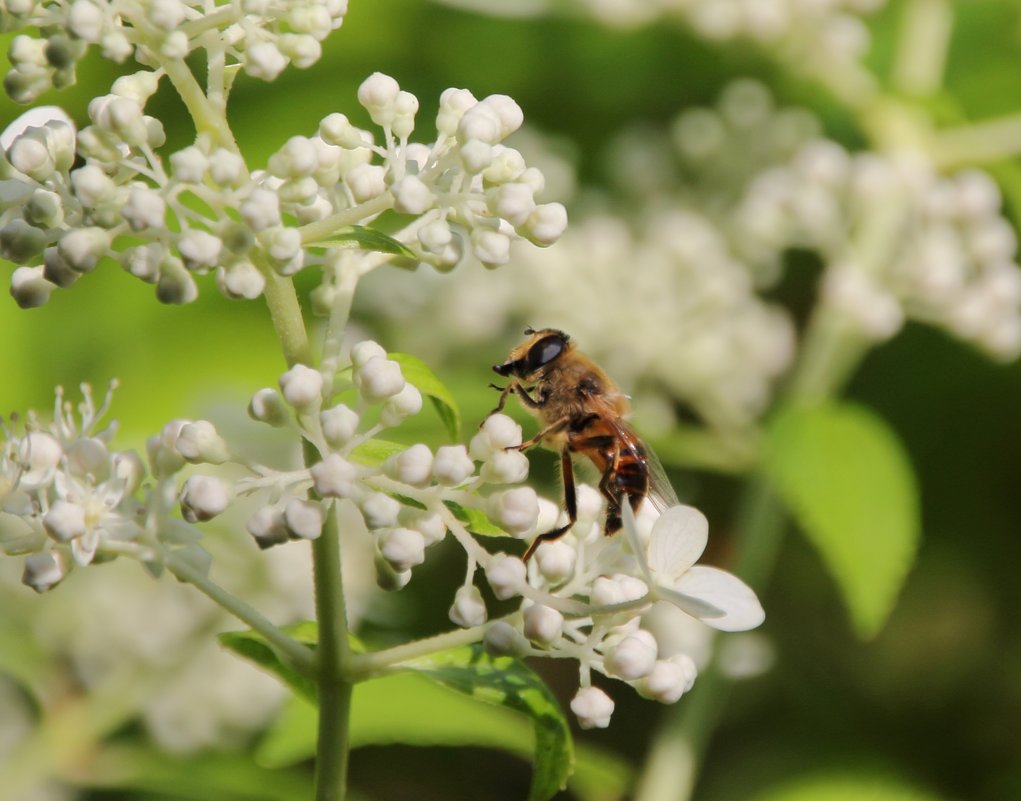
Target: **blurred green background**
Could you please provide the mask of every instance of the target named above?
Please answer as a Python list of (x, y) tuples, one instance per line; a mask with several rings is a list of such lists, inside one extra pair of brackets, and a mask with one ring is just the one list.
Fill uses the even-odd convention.
[[(1021, 366), (995, 364), (935, 329), (910, 323), (898, 337), (874, 350), (849, 385), (848, 396), (871, 407), (900, 434), (921, 485), (924, 543), (887, 627), (870, 643), (856, 640), (832, 581), (814, 550), (792, 529), (768, 586), (760, 589), (776, 660), (770, 672), (734, 686), (694, 796), (702, 801), (764, 798), (789, 782), (801, 787), (775, 798), (836, 798), (796, 783), (817, 776), (848, 776), (848, 799), (871, 797), (854, 778), (890, 776), (896, 787), (919, 787), (918, 797), (986, 801), (1021, 798), (1021, 508)], [(230, 118), (250, 165), (260, 165), (289, 135), (314, 133), (320, 118), (337, 109), (368, 126), (354, 100), (359, 83), (374, 70), (390, 74), (422, 101), (421, 124), (428, 128), (440, 92), (449, 85), (470, 88), (478, 98), (498, 91), (518, 100), (529, 124), (565, 143), (584, 185), (606, 185), (604, 149), (616, 133), (636, 121), (663, 125), (688, 106), (711, 104), (731, 79), (748, 75), (768, 84), (779, 104), (800, 104), (818, 114), (827, 135), (853, 149), (869, 141), (860, 118), (808, 76), (791, 72), (766, 51), (741, 42), (713, 44), (663, 20), (637, 29), (611, 30), (575, 14), (508, 20), (413, 0), (353, 0), (343, 28), (326, 41), (323, 59), (307, 71), (289, 70), (272, 85), (241, 77), (232, 96)], [(181, 308), (159, 306), (149, 287), (108, 264), (40, 309), (21, 312), (5, 294), (0, 310), (0, 414), (50, 406), (53, 387), (121, 380), (113, 415), (122, 422), (122, 446), (135, 446), (173, 416), (199, 417), (225, 404), (243, 405), (254, 388), (272, 384), (283, 366), (263, 305), (225, 301), (207, 278), (197, 303)], [(1021, 4), (978, 0), (953, 4), (956, 22), (943, 92), (933, 100), (933, 116), (942, 121), (980, 119), (1021, 109)], [(352, 785), (364, 798), (523, 798), (528, 784), (527, 763), (491, 750), (397, 746), (361, 748), (353, 759)], [(461, 566), (438, 559), (423, 567), (399, 602), (402, 633), (391, 619), (368, 624), (379, 638), (442, 630)], [(489, 372), (519, 332), (510, 329), (489, 347), (454, 348), (433, 368), (458, 396), (468, 429), (490, 409)], [(727, 562), (740, 477), (673, 469), (682, 497), (705, 511), (712, 524), (712, 562)], [(638, 767), (664, 708), (621, 691), (611, 728), (581, 737)], [(77, 86), (41, 99), (61, 104), (83, 125), (89, 98), (104, 92), (118, 71), (92, 54), (83, 62)], [(883, 76), (905, 5), (893, 2), (868, 20), (875, 44), (867, 63)], [(165, 121), (171, 149), (187, 145), (193, 132), (175, 97), (164, 87), (146, 110)], [(176, 799), (171, 781), (159, 789), (83, 789), (87, 799)], [(537, 665), (566, 704), (576, 680), (571, 665)], [(1012, 182), (1020, 165), (1015, 158), (994, 165), (1014, 221), (1018, 219)], [(384, 343), (401, 322), (377, 319), (356, 305), (355, 320)], [(427, 419), (407, 437), (442, 445), (441, 430)], [(808, 295), (815, 272), (782, 289), (793, 302)], [(551, 457), (535, 456), (535, 475), (552, 480)], [(28, 589), (18, 588), (17, 614), (32, 615)], [(146, 738), (141, 729), (128, 724), (116, 732), (121, 741)], [(16, 117), (20, 108), (2, 99), (0, 124)], [(254, 790), (239, 781), (237, 794), (216, 797), (247, 798)]]

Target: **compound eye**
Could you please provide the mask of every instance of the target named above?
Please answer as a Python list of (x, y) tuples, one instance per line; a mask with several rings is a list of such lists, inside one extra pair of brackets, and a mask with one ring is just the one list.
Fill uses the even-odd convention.
[(555, 336), (549, 336), (536, 343), (528, 352), (527, 361), (529, 371), (533, 371), (542, 367), (548, 364), (558, 357), (562, 352), (565, 346), (565, 342), (561, 337)]

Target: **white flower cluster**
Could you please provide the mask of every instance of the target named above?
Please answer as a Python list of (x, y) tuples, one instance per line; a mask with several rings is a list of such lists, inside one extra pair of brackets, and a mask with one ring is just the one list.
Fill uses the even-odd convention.
[(228, 297), (252, 299), (262, 294), (269, 270), (288, 276), (306, 267), (326, 265), (328, 279), (337, 260), (336, 239), (391, 209), (416, 219), (394, 237), (419, 259), (444, 270), (456, 266), (468, 248), (484, 265), (495, 266), (508, 261), (511, 241), (523, 237), (543, 247), (558, 239), (567, 224), (562, 205), (536, 203), (544, 179), (537, 169), (527, 167), (520, 153), (499, 143), (521, 124), (521, 109), (506, 95), (477, 100), (466, 90), (448, 89), (441, 99), (437, 123), (440, 134), (432, 146), (409, 142), (419, 101), (390, 78), (377, 73), (360, 85), (359, 99), (384, 131), (385, 145), (375, 145), (371, 133), (354, 127), (339, 113), (324, 118), (317, 137), (293, 137), (269, 159), (266, 169), (250, 174), (241, 156), (204, 138), (167, 158), (168, 171), (155, 151), (165, 140), (160, 122), (144, 113), (144, 103), (157, 89), (156, 73), (140, 72), (116, 81), (111, 93), (90, 102), (91, 125), (78, 133), (64, 120), (10, 127), (0, 170), (5, 180), (0, 188), (0, 254), (21, 266), (13, 274), (11, 292), (22, 307), (44, 304), (54, 288), (69, 286), (106, 256), (118, 261), (127, 272), (155, 285), (159, 300), (186, 304), (198, 296), (194, 275), (215, 272), (220, 290)]
[[(147, 472), (141, 458), (134, 451), (114, 451), (108, 446), (116, 427), (97, 428), (108, 408), (110, 397), (97, 409), (88, 386), (82, 386), (83, 400), (76, 411), (57, 391), (53, 423), (44, 427), (33, 413), (29, 415), (21, 435), (5, 425), (0, 464), (0, 535), (4, 552), (27, 555), (23, 581), (40, 593), (57, 584), (74, 564), (87, 565), (100, 555), (111, 556), (137, 548), (136, 541), (143, 537), (147, 525), (145, 504), (138, 496)], [(147, 549), (133, 551), (147, 562), (156, 558)]]
[(849, 153), (834, 142), (820, 140), (804, 145), (788, 164), (764, 172), (749, 188), (736, 213), (736, 236), (745, 243), (746, 251), (765, 262), (780, 263), (784, 250), (794, 247), (816, 250), (826, 264), (821, 289), (822, 302), (842, 315), (866, 337), (880, 341), (898, 332), (906, 316), (934, 324), (1004, 360), (1021, 355), (1021, 271), (1017, 259), (1017, 237), (1011, 224), (1002, 216), (1000, 190), (988, 175), (975, 169), (948, 176), (939, 175), (927, 161), (911, 154), (882, 156), (870, 153)]
[(16, 102), (29, 103), (48, 89), (74, 83), (76, 65), (91, 44), (99, 47), (104, 58), (121, 63), (130, 57), (145, 65), (183, 59), (196, 48), (208, 49), (223, 69), (238, 63), (252, 77), (273, 81), (288, 64), (301, 68), (309, 67), (321, 57), (321, 41), (343, 22), (348, 0), (248, 0), (218, 4), (196, 0), (146, 0), (137, 3), (120, 0), (10, 0), (4, 3), (0, 21), (5, 32), (37, 27), (42, 33), (41, 39), (21, 33), (12, 40), (9, 52), (12, 68), (4, 79), (5, 90)]

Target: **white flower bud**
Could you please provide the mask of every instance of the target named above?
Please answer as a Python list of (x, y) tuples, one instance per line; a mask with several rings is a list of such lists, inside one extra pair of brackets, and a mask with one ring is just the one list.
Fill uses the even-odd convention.
[(309, 139), (303, 136), (292, 136), (280, 149), (268, 159), (268, 169), (271, 174), (281, 178), (291, 178), (310, 175), (316, 170), (318, 163), (316, 156), (316, 151)]
[(301, 254), (301, 234), (296, 228), (281, 226), (275, 226), (260, 231), (257, 238), (268, 254), (277, 264), (278, 271), (288, 274), (295, 272), (302, 265), (299, 258), (295, 264), (291, 263)]
[(61, 226), (64, 220), (63, 205), (58, 194), (43, 189), (36, 189), (30, 197), (24, 208), (23, 213), (26, 220), (34, 226), (42, 228), (56, 228)]
[(466, 449), (462, 444), (438, 447), (433, 465), (433, 475), (440, 484), (453, 487), (462, 484), (474, 473), (475, 467), (474, 463), (469, 457)]
[(535, 552), (534, 559), (540, 573), (550, 584), (555, 585), (565, 581), (573, 575), (577, 556), (575, 549), (563, 540), (563, 539), (547, 541), (539, 545)]
[(176, 441), (180, 431), (189, 421), (177, 419), (165, 424), (158, 435), (151, 437), (147, 440), (147, 450), (151, 468), (156, 477), (164, 477), (172, 474), (183, 467), (185, 463), (184, 459), (176, 449)]
[(478, 103), (465, 112), (459, 122), (457, 129), (457, 136), (463, 142), (477, 140), (492, 145), (498, 143), (503, 137), (503, 124), (499, 115), (494, 107)]
[(638, 630), (633, 634), (626, 636), (604, 656), (604, 666), (609, 673), (627, 681), (633, 681), (647, 676), (654, 668), (658, 653), (657, 642), (648, 631)]
[(672, 704), (693, 686), (697, 673), (697, 669), (693, 660), (685, 654), (678, 654), (666, 660), (658, 660), (650, 673), (640, 680), (635, 686), (640, 695), (648, 699), (655, 700), (665, 704)]
[(148, 70), (142, 70), (135, 73), (121, 76), (115, 80), (111, 88), (111, 93), (116, 95), (133, 99), (144, 107), (145, 102), (157, 92), (159, 84), (159, 79), (156, 73)]
[(399, 364), (395, 361), (374, 356), (354, 372), (354, 381), (364, 399), (370, 403), (378, 403), (398, 394), (404, 387), (406, 383), (401, 371)]
[(523, 183), (512, 182), (501, 185), (490, 192), (491, 208), (494, 216), (502, 217), (516, 227), (525, 223), (536, 208), (532, 190), (528, 185)]
[(255, 420), (274, 426), (283, 426), (289, 417), (289, 412), (277, 390), (268, 387), (259, 390), (253, 395), (248, 407), (248, 414)]
[(329, 445), (334, 448), (340, 448), (347, 444), (356, 432), (359, 424), (359, 415), (343, 403), (322, 411), (320, 415), (320, 423), (324, 437)]
[(176, 443), (176, 449), (190, 463), (222, 464), (230, 459), (230, 452), (226, 442), (217, 432), (212, 422), (201, 420), (185, 424), (180, 430)]
[(323, 386), (323, 378), (321, 372), (302, 364), (297, 364), (280, 376), (279, 383), (284, 399), (294, 408), (300, 412), (307, 413), (315, 411), (321, 402), (321, 398)]
[(179, 235), (177, 247), (187, 269), (192, 270), (202, 270), (217, 264), (223, 245), (222, 241), (216, 236), (206, 231), (198, 229), (190, 229)]
[(253, 77), (267, 81), (272, 81), (280, 74), (287, 65), (288, 61), (272, 41), (263, 41), (254, 43), (246, 48), (242, 61), (245, 72)]
[(478, 174), (489, 168), (493, 161), (494, 155), (494, 148), (489, 144), (479, 140), (469, 140), (459, 149), (459, 156), (465, 171), (472, 175)]
[(484, 181), (490, 185), (500, 185), (512, 181), (516, 181), (524, 175), (526, 168), (526, 163), (523, 156), (518, 150), (502, 145), (495, 145), (493, 149), (493, 157), (492, 162), (483, 172)]
[(387, 353), (384, 348), (374, 341), (370, 340), (364, 340), (355, 344), (351, 349), (350, 355), (353, 366), (356, 371), (362, 367), (371, 359), (377, 357), (386, 359)]
[(25, 132), (18, 136), (7, 150), (7, 159), (15, 169), (40, 183), (44, 182), (52, 176), (56, 168), (55, 158), (46, 140), (44, 129), (40, 128), (28, 128)]
[(529, 643), (514, 627), (504, 621), (496, 621), (487, 628), (483, 640), (483, 644), (487, 653), (493, 656), (510, 656), (519, 658), (528, 654), (530, 650)]
[(266, 283), (265, 278), (255, 265), (245, 259), (218, 270), (217, 275), (218, 286), (225, 297), (236, 300), (243, 299), (252, 300), (262, 295)]
[(386, 400), (383, 407), (380, 421), (383, 425), (392, 427), (400, 424), (403, 420), (420, 412), (423, 404), (423, 400), (420, 391), (411, 384), (406, 384), (400, 392)]
[(379, 125), (389, 124), (389, 117), (381, 113), (396, 102), (400, 89), (399, 84), (392, 77), (376, 71), (361, 83), (357, 93), (359, 103), (368, 110), (373, 121)]
[(493, 494), (488, 500), (489, 516), (510, 534), (517, 536), (524, 536), (534, 530), (538, 517), (538, 499), (534, 490), (530, 487), (518, 487), (499, 493)]
[(247, 172), (244, 161), (239, 154), (223, 149), (218, 149), (209, 156), (209, 174), (215, 184), (225, 187), (236, 187), (244, 180)]
[(517, 102), (507, 95), (497, 94), (488, 96), (482, 100), (480, 104), (494, 111), (501, 123), (501, 139), (520, 129), (524, 118), (523, 112)]
[(582, 729), (607, 728), (614, 709), (614, 702), (605, 692), (598, 688), (589, 686), (580, 689), (570, 703), (571, 710), (575, 714)]
[(98, 43), (103, 33), (105, 20), (102, 10), (89, 0), (75, 0), (68, 9), (66, 19), (67, 29), (76, 37), (90, 43)]
[(548, 246), (558, 241), (565, 231), (568, 223), (566, 208), (560, 203), (553, 202), (536, 206), (525, 223), (522, 233), (529, 241), (538, 246), (543, 247)]
[(112, 179), (99, 167), (93, 164), (89, 164), (73, 171), (70, 175), (72, 186), (77, 197), (85, 207), (92, 208), (111, 198), (116, 190), (116, 186)]
[(393, 116), (391, 127), (393, 135), (400, 140), (406, 141), (414, 129), (415, 117), (419, 108), (418, 98), (406, 91), (400, 91), (392, 104), (392, 112)]
[(319, 127), (319, 136), (327, 143), (351, 150), (364, 147), (366, 144), (364, 132), (353, 126), (345, 115), (338, 113), (332, 113), (322, 120)]
[(498, 266), (507, 263), (510, 259), (510, 239), (504, 234), (494, 230), (481, 228), (476, 228), (471, 231), (470, 238), (474, 255), (484, 266)]
[(598, 519), (602, 512), (605, 500), (600, 492), (595, 488), (588, 484), (578, 484), (576, 490), (577, 516), (579, 520), (586, 521), (594, 521)]
[(273, 506), (265, 506), (256, 511), (249, 519), (246, 524), (246, 529), (254, 538), (261, 549), (265, 549), (277, 544), (281, 544), (288, 541), (289, 535), (285, 525), (282, 511), (278, 508)]
[(423, 444), (416, 444), (391, 457), (384, 463), (383, 468), (384, 473), (398, 481), (414, 486), (422, 487), (429, 483), (431, 476), (433, 464), (433, 456), (429, 447)]
[(479, 431), (471, 441), (469, 449), (472, 458), (482, 461), (486, 460), (496, 451), (520, 445), (522, 441), (522, 430), (520, 425), (507, 415), (498, 412), (486, 418)]
[(393, 567), (382, 555), (377, 552), (374, 559), (377, 585), (383, 590), (388, 592), (397, 591), (406, 586), (410, 581), (412, 577), (412, 570), (396, 571)]
[(481, 625), (486, 622), (488, 615), (484, 601), (478, 588), (472, 584), (467, 584), (459, 588), (455, 595), (453, 603), (449, 610), (449, 617), (452, 622), (463, 628), (468, 628)]
[(58, 253), (71, 268), (79, 272), (87, 272), (92, 270), (96, 265), (101, 257), (107, 254), (110, 250), (111, 238), (110, 233), (100, 228), (93, 227), (71, 229), (59, 241), (57, 245)]
[(457, 130), (461, 118), (467, 110), (477, 105), (478, 101), (470, 91), (465, 89), (449, 88), (442, 92), (437, 117), (436, 126), (439, 133), (448, 136), (453, 136)]
[(181, 30), (176, 30), (167, 34), (159, 48), (161, 55), (168, 59), (183, 59), (188, 55), (189, 49), (189, 40), (187, 34)]
[(254, 188), (246, 201), (241, 204), (239, 212), (243, 220), (255, 231), (261, 231), (272, 226), (278, 226), (282, 224), (278, 195), (270, 189), (262, 188)]
[(595, 578), (590, 595), (590, 602), (597, 606), (610, 606), (623, 603), (641, 598), (647, 594), (648, 588), (644, 581), (627, 575), (620, 574), (610, 577), (602, 576)]
[(437, 514), (420, 512), (416, 511), (413, 516), (409, 516), (405, 523), (409, 527), (421, 533), (427, 547), (442, 540), (446, 534), (447, 530), (446, 525), (441, 517)]
[(390, 529), (384, 529), (379, 536), (377, 542), (380, 554), (399, 573), (407, 571), (425, 561), (425, 541), (420, 532), (408, 528), (398, 527)]
[(559, 640), (563, 633), (564, 617), (560, 612), (550, 607), (540, 604), (536, 604), (525, 609), (523, 616), (523, 627), (524, 635), (530, 640), (543, 646), (548, 646)]
[(56, 285), (44, 278), (44, 269), (41, 265), (36, 267), (19, 267), (12, 273), (10, 292), (18, 306), (25, 309), (38, 307), (45, 304)]
[(62, 580), (68, 571), (64, 556), (59, 553), (49, 552), (32, 554), (26, 558), (22, 578), (22, 583), (30, 587), (38, 593), (46, 592)]
[(526, 581), (526, 566), (520, 558), (506, 554), (495, 554), (485, 569), (487, 580), (493, 590), (495, 596), (502, 601), (519, 594)]
[(436, 220), (422, 227), (418, 232), (418, 239), (423, 248), (430, 253), (439, 254), (450, 244), (453, 238), (453, 233), (448, 223), (442, 220)]
[(396, 525), (401, 506), (398, 501), (382, 492), (375, 492), (362, 499), (359, 505), (367, 527), (371, 530), (391, 527)]
[(188, 522), (199, 522), (209, 520), (226, 510), (230, 503), (232, 494), (230, 489), (224, 481), (215, 476), (193, 475), (185, 482), (180, 499), (182, 514)]
[(521, 452), (515, 449), (505, 450), (501, 449), (494, 452), (484, 463), (480, 474), (487, 483), (498, 484), (505, 484), (520, 483), (528, 477), (529, 465), (528, 458)]
[(397, 212), (414, 215), (420, 215), (432, 207), (436, 201), (432, 191), (421, 179), (414, 175), (407, 175), (390, 188), (395, 200), (394, 208)]
[(355, 494), (358, 477), (358, 471), (356, 467), (338, 454), (332, 453), (311, 468), (310, 473), (316, 492), (323, 497), (350, 497)]
[(134, 52), (134, 47), (125, 35), (120, 30), (113, 30), (106, 33), (102, 38), (100, 42), (101, 50), (103, 57), (116, 63), (122, 63)]
[(45, 530), (53, 539), (59, 542), (67, 542), (86, 533), (85, 510), (81, 505), (58, 499), (51, 506), (43, 518), (42, 523)]
[(319, 42), (312, 36), (301, 34), (280, 34), (277, 40), (278, 45), (282, 53), (299, 69), (306, 69), (316, 63), (322, 55), (322, 48)]
[(123, 217), (136, 232), (149, 228), (163, 229), (166, 209), (164, 199), (155, 191), (146, 187), (135, 186), (130, 191), (125, 205), (121, 211)]
[(322, 505), (316, 502), (297, 498), (291, 498), (284, 507), (283, 521), (289, 533), (294, 537), (311, 540), (316, 539), (321, 535), (324, 522), (324, 511)]
[(370, 200), (383, 194), (387, 189), (385, 181), (386, 171), (381, 165), (361, 164), (347, 171), (343, 179), (349, 188), (355, 201), (359, 203)]

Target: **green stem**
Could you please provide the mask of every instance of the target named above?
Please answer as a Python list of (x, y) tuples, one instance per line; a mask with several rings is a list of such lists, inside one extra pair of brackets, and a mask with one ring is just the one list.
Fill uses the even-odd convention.
[(917, 96), (927, 96), (937, 93), (942, 85), (944, 72), (953, 25), (953, 10), (948, 0), (909, 0), (904, 9), (899, 27), (899, 39), (891, 79), (893, 84), (899, 91)]
[(263, 270), (266, 280), (264, 295), (270, 314), (286, 363), (290, 366), (300, 363), (310, 365), (313, 357), (301, 309), (293, 283), (288, 279), (280, 276), (271, 270)]
[[(349, 722), (353, 683), (347, 676), (350, 658), (346, 615), (341, 574), (340, 536), (335, 505), (331, 505), (321, 536), (313, 542), (315, 600), (319, 632), (317, 652), (319, 718), (316, 766), (315, 771), (316, 801), (342, 801), (345, 796), (349, 746)], [(306, 460), (315, 458), (314, 449), (306, 443)]]
[(239, 149), (226, 118), (220, 109), (210, 102), (187, 65), (183, 60), (167, 59), (162, 65), (193, 119), (198, 133), (208, 135), (218, 145), (235, 153), (239, 153)]
[(292, 667), (305, 674), (311, 674), (313, 667), (313, 651), (289, 637), (251, 606), (219, 586), (185, 560), (172, 553), (166, 559), (167, 568), (180, 580), (192, 585), (223, 608), (264, 636), (269, 643), (283, 656)]

